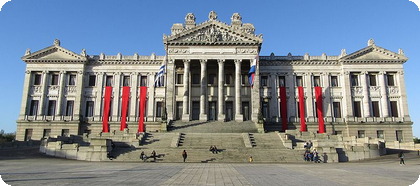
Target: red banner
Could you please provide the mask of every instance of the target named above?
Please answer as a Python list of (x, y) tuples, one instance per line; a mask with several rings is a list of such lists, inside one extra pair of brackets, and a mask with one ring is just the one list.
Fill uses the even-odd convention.
[(303, 87), (299, 86), (298, 88), (299, 98), (299, 104), (300, 118), (300, 122), (301, 126), (300, 131), (307, 131), (307, 129), (305, 119), (305, 105), (304, 92)]
[(288, 127), (287, 128), (288, 123), (287, 112), (287, 104), (286, 91), (286, 87), (281, 87), (279, 88), (280, 96), (280, 108), (281, 112), (282, 126), (282, 130), (285, 131)]
[(121, 114), (121, 120), (120, 131), (123, 131), (126, 127), (127, 129), (127, 122), (126, 124), (127, 118), (128, 100), (129, 100), (130, 88), (129, 86), (125, 86), (123, 87), (122, 96)]
[(110, 105), (111, 102), (112, 88), (111, 86), (106, 86), (105, 89), (104, 101), (103, 112), (103, 119), (102, 117), (103, 124), (103, 128), (102, 132), (107, 133), (109, 132), (109, 122), (108, 124), (109, 119)]
[(144, 117), (146, 105), (147, 87), (145, 86), (141, 86), (140, 89), (140, 94), (139, 111), (139, 125), (138, 132), (145, 132), (144, 121)]
[(315, 87), (316, 106), (317, 108), (316, 107), (318, 118), (319, 128), (318, 132), (321, 133), (325, 133), (325, 126), (323, 118), (323, 106), (322, 91), (322, 87)]

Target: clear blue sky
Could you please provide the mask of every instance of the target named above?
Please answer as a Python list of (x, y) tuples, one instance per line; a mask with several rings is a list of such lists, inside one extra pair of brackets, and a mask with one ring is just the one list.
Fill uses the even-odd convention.
[(419, 95), (420, 65), (420, 12), (415, 4), (406, 0), (305, 0), (232, 0), (214, 0), (210, 1), (192, 0), (168, 0), (164, 1), (154, 0), (113, 0), (90, 1), (82, 0), (13, 0), (4, 5), (0, 14), (0, 62), (3, 70), (0, 74), (0, 129), (14, 133), (21, 102), (25, 63), (20, 58), (28, 47), (33, 52), (52, 45), (54, 39), (59, 38), (62, 46), (79, 54), (84, 47), (90, 55), (102, 53), (116, 55), (119, 51), (124, 55), (131, 55), (137, 52), (141, 55), (150, 55), (153, 51), (158, 55), (165, 55), (162, 40), (163, 33), (168, 34), (173, 23), (183, 23), (185, 15), (190, 12), (195, 13), (198, 23), (207, 20), (208, 13), (212, 10), (217, 11), (219, 20), (229, 23), (232, 13), (239, 12), (242, 16), (243, 22), (254, 24), (257, 34), (263, 33), (264, 37), (261, 55), (269, 55), (272, 51), (277, 55), (286, 55), (290, 52), (294, 55), (320, 55), (324, 52), (328, 55), (339, 55), (341, 49), (346, 48), (348, 54), (365, 47), (369, 38), (374, 38), (377, 45), (395, 52), (401, 47), (410, 59), (405, 65), (405, 75), (410, 114), (414, 124), (414, 135), (420, 138), (420, 99), (415, 98)]

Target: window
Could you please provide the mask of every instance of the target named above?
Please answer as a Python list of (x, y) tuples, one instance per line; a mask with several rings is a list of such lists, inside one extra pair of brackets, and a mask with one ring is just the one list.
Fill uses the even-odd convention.
[(35, 74), (34, 79), (34, 85), (40, 85), (41, 83), (41, 74)]
[(65, 137), (69, 137), (69, 129), (62, 129), (61, 134), (61, 136)]
[(43, 137), (47, 138), (50, 137), (51, 129), (44, 129), (43, 132)]
[(241, 83), (243, 85), (249, 85), (249, 79), (247, 74), (242, 74)]
[(377, 130), (377, 138), (384, 139), (384, 131), (382, 130)]
[(403, 142), (403, 131), (401, 130), (396, 130), (396, 140), (401, 142), (402, 140)]
[[(300, 118), (301, 117), (300, 104), (299, 106), (300, 102), (299, 101), (295, 102), (297, 103), (297, 108), (298, 118)], [(306, 105), (304, 102), (304, 112), (306, 109)], [(302, 117), (307, 117), (306, 116), (306, 112), (305, 111), (305, 116)]]
[(377, 101), (373, 101), (371, 102), (372, 106), (372, 116), (375, 117), (380, 117), (379, 104), (379, 102)]
[(364, 138), (365, 136), (365, 131), (363, 130), (358, 130), (358, 138)]
[(398, 117), (398, 106), (397, 101), (390, 101), (390, 105), (391, 117)]
[(76, 81), (76, 75), (74, 74), (70, 74), (69, 77), (68, 81), (68, 85), (75, 85)]
[(388, 74), (387, 77), (387, 85), (390, 86), (395, 86), (394, 74)]
[(106, 76), (106, 86), (113, 86), (113, 76)]
[(268, 76), (261, 76), (261, 86), (267, 86), (268, 84)]
[(336, 76), (332, 76), (330, 77), (331, 79), (331, 87), (338, 87), (338, 77)]
[(32, 100), (31, 103), (30, 107), (29, 116), (33, 116), (37, 115), (38, 110), (38, 106), (39, 102), (38, 100)]
[(200, 74), (192, 74), (192, 84), (197, 84), (195, 85), (200, 84)]
[(25, 129), (25, 134), (24, 141), (30, 141), (32, 137), (33, 129)]
[(216, 79), (216, 75), (214, 74), (209, 74), (208, 80), (208, 84), (212, 85), (216, 85), (215, 84), (217, 80)]
[(285, 87), (285, 76), (280, 76), (278, 77), (279, 79), (279, 87)]
[(226, 74), (225, 77), (225, 84), (230, 85), (232, 84), (232, 78), (233, 80), (232, 76), (233, 78), (232, 74)]
[(262, 112), (263, 118), (268, 118), (269, 117), (268, 102), (263, 101), (262, 104)]
[(51, 84), (49, 85), (58, 85), (58, 76), (59, 78), (58, 74), (52, 74), (51, 77)]
[(54, 100), (49, 100), (48, 105), (47, 116), (51, 116), (55, 115), (55, 113), (56, 101)]
[(89, 78), (89, 86), (95, 86), (96, 84), (96, 75), (90, 75)]
[(94, 102), (92, 101), (87, 101), (86, 104), (85, 116), (88, 117), (92, 117), (94, 112), (93, 113), (94, 109)]
[(361, 112), (360, 101), (354, 101), (353, 103), (353, 107), (354, 117), (361, 117)]
[(376, 75), (374, 74), (369, 74), (369, 85), (372, 86), (377, 86), (376, 77)]
[(296, 76), (296, 86), (298, 87), (303, 86), (303, 80), (302, 76)]
[(177, 74), (176, 84), (183, 84), (183, 74)]
[(141, 76), (140, 82), (140, 86), (147, 86), (147, 76)]
[(157, 102), (156, 105), (156, 117), (162, 117), (162, 110), (163, 106), (162, 102)]
[(333, 102), (333, 115), (334, 113), (333, 117), (337, 118), (341, 118), (341, 109), (340, 102)]
[(130, 76), (123, 76), (123, 86), (130, 86)]
[(350, 75), (351, 77), (351, 85), (354, 86), (359, 86), (358, 75), (356, 74), (352, 74)]
[(322, 86), (321, 85), (320, 80), (320, 76), (313, 76), (313, 82), (314, 80), (313, 84), (314, 82), (314, 87)]
[(65, 116), (72, 116), (73, 114), (74, 101), (67, 101), (66, 108)]

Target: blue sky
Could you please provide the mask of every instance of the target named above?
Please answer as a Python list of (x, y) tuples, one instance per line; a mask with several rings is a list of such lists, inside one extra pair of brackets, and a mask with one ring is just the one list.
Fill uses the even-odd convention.
[(263, 33), (264, 41), (260, 55), (269, 55), (272, 51), (277, 55), (286, 55), (290, 52), (294, 55), (320, 55), (324, 52), (328, 55), (339, 55), (341, 49), (345, 48), (348, 54), (365, 47), (369, 38), (374, 38), (377, 45), (395, 52), (401, 47), (410, 60), (405, 64), (405, 77), (411, 118), (414, 122), (413, 129), (414, 135), (420, 137), (420, 99), (416, 98), (420, 90), (418, 81), (420, 77), (418, 71), (420, 67), (420, 12), (415, 4), (406, 0), (353, 0), (349, 1), (339, 0), (263, 0), (259, 1), (249, 0), (214, 0), (210, 1), (192, 0), (168, 0), (164, 1), (154, 0), (104, 0), (98, 1), (88, 0), (13, 0), (4, 5), (0, 14), (0, 63), (3, 70), (0, 74), (0, 129), (14, 133), (21, 102), (25, 63), (20, 58), (28, 47), (33, 52), (52, 45), (54, 39), (59, 38), (62, 46), (79, 54), (84, 47), (90, 55), (102, 53), (116, 55), (119, 51), (124, 55), (131, 55), (137, 52), (141, 55), (150, 55), (153, 51), (158, 55), (164, 55), (164, 47), (162, 41), (163, 34), (169, 34), (172, 23), (183, 23), (185, 15), (190, 12), (194, 13), (199, 23), (207, 20), (208, 13), (212, 10), (217, 12), (219, 20), (229, 23), (231, 15), (236, 12), (240, 12), (244, 23), (253, 23), (257, 34)]

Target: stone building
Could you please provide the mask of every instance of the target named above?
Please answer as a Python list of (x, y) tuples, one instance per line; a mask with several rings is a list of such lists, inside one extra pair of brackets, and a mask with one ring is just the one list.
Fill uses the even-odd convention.
[[(27, 65), (20, 113), (17, 123), (17, 140), (39, 139), (44, 136), (51, 136), (103, 132), (105, 124), (110, 127), (109, 131), (124, 130), (122, 123), (126, 124), (128, 129), (135, 131), (140, 120), (140, 87), (147, 87), (144, 119), (146, 130), (154, 124), (161, 123), (162, 119), (170, 121), (189, 121), (193, 120), (226, 122), (251, 120), (257, 123), (263, 118), (265, 125), (279, 125), (278, 130), (295, 129), (350, 136), (382, 138), (389, 141), (412, 141), (412, 123), (409, 116), (405, 86), (403, 64), (408, 60), (401, 49), (396, 53), (375, 45), (372, 39), (368, 41), (368, 46), (350, 54), (344, 48), (339, 56), (311, 56), (307, 54), (300, 56), (289, 54), (285, 56), (258, 56), (263, 40), (261, 34), (256, 36), (254, 25), (242, 22), (242, 17), (237, 13), (232, 15), (230, 25), (219, 21), (216, 13), (211, 11), (207, 21), (197, 24), (193, 13), (186, 14), (185, 23), (172, 24), (171, 34), (162, 36), (166, 52), (166, 56), (141, 56), (137, 54), (126, 56), (119, 53), (113, 56), (104, 54), (88, 55), (85, 50), (78, 54), (63, 48), (59, 40), (55, 40), (53, 45), (32, 53), (28, 49), (22, 59)], [(165, 69), (163, 78), (159, 78), (164, 86), (155, 86), (161, 66)], [(255, 73), (249, 73), (253, 64), (257, 64)], [(250, 74), (254, 77), (251, 87), (249, 80)], [(105, 87), (111, 87), (108, 96)], [(105, 113), (106, 105), (109, 112)]]

